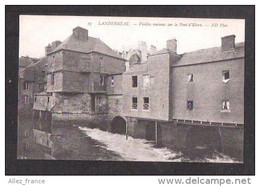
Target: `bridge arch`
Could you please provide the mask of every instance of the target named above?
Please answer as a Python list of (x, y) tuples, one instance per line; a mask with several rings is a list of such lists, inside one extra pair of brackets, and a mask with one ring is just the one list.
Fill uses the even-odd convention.
[(114, 133), (122, 134), (126, 134), (126, 120), (124, 118), (120, 116), (115, 116), (117, 117), (114, 117), (111, 123), (111, 132)]
[(195, 150), (216, 150), (219, 152), (223, 151), (222, 150), (222, 145), (220, 132), (218, 127), (214, 127), (196, 126), (192, 126), (188, 131), (186, 137), (186, 149), (194, 151)]

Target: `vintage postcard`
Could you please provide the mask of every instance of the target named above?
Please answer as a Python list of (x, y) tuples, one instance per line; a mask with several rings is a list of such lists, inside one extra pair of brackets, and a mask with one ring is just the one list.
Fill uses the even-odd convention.
[(33, 15), (19, 15), (19, 64), (18, 97), (18, 132), (17, 159), (64, 160), (134, 161), (163, 162), (238, 163), (243, 163), (244, 143), (244, 86), (245, 44), (245, 19), (172, 18), (146, 17), (121, 17)]

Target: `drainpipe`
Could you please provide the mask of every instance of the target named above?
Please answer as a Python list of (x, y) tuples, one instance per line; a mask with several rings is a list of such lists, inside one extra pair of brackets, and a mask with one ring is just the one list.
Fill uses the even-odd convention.
[(157, 146), (158, 144), (158, 127), (157, 129), (158, 125), (156, 120), (155, 122), (155, 141)]
[(128, 128), (126, 123), (126, 140), (128, 140)]

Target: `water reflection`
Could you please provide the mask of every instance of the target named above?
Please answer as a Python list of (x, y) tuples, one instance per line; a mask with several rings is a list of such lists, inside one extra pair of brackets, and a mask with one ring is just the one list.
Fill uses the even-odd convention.
[(161, 161), (184, 162), (207, 162), (238, 163), (240, 162), (224, 154), (214, 151), (210, 151), (204, 148), (199, 148), (195, 151), (181, 151), (174, 149), (169, 149), (165, 147), (156, 148), (153, 142), (141, 139), (136, 139), (129, 137), (127, 141), (124, 135), (116, 134), (100, 130), (101, 129), (83, 127), (77, 126), (72, 123), (66, 124), (62, 121), (60, 126), (56, 123), (52, 123), (49, 113), (43, 111), (41, 112), (36, 112), (33, 116), (24, 118), (19, 117), (18, 138), (18, 159), (47, 159), (70, 160), (88, 160), (119, 161)]

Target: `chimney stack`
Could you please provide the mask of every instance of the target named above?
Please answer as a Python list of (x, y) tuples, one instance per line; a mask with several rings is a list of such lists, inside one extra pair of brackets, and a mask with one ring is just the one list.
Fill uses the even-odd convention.
[(233, 35), (229, 35), (221, 38), (222, 42), (221, 47), (222, 51), (227, 51), (234, 50), (235, 48), (235, 37), (237, 36)]
[(147, 46), (146, 42), (142, 41), (139, 41), (138, 46), (138, 48), (137, 49), (141, 51), (141, 62), (143, 62), (147, 61), (147, 57), (148, 53)]
[(168, 40), (167, 43), (167, 49), (171, 50), (172, 52), (177, 53), (177, 40), (175, 39), (170, 39), (172, 40)]
[(151, 44), (150, 51), (151, 56), (152, 55), (157, 52), (157, 50), (156, 46), (152, 45)]
[(53, 51), (56, 47), (57, 49), (57, 46), (61, 44), (61, 41), (57, 40), (53, 42), (52, 43), (51, 48)]
[(78, 26), (79, 27), (74, 28), (73, 31), (73, 35), (79, 40), (84, 41), (88, 40), (88, 30), (87, 30), (83, 28)]
[(51, 50), (51, 45), (49, 43), (48, 46), (45, 47), (45, 54), (47, 57), (47, 54), (51, 52), (52, 48)]

